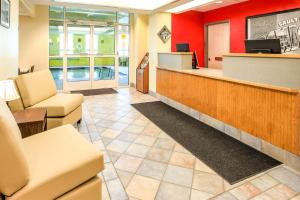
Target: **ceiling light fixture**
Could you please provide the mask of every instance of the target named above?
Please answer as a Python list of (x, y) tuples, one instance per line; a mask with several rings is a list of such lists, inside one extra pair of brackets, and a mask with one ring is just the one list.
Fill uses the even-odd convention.
[(154, 10), (175, 1), (176, 0), (100, 0), (102, 1), (96, 0), (54, 0), (52, 1), (63, 3), (82, 4), (89, 5), (93, 5), (109, 7), (122, 8), (130, 9), (143, 10)]
[(191, 1), (176, 7), (168, 10), (165, 12), (178, 13), (183, 12), (193, 8), (199, 7), (205, 5), (214, 1), (215, 0), (195, 0)]
[(216, 0), (215, 4), (222, 4), (224, 2), (221, 0), (217, 1)]

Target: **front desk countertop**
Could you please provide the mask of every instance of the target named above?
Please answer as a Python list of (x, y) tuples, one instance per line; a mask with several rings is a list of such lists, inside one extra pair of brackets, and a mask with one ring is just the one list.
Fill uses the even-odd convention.
[(266, 88), (274, 90), (278, 90), (283, 92), (294, 93), (299, 93), (299, 90), (294, 88), (283, 87), (265, 84), (257, 83), (241, 80), (235, 79), (228, 77), (224, 76), (222, 70), (206, 68), (192, 69), (177, 69), (161, 67), (157, 67), (157, 69), (172, 71), (180, 73), (190, 74), (193, 75), (205, 77), (213, 79), (223, 80), (224, 81), (238, 83), (246, 85), (250, 85), (256, 87)]

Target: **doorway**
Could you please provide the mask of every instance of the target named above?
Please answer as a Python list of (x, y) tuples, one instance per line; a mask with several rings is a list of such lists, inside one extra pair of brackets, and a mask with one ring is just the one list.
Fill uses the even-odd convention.
[(116, 62), (117, 56), (115, 52), (116, 46), (115, 42), (116, 40), (116, 31), (114, 26), (85, 25), (71, 24), (66, 24), (66, 52), (64, 56), (64, 90), (78, 90), (102, 88), (113, 87), (118, 87), (118, 62)]
[(117, 12), (108, 12), (86, 9), (80, 9), (60, 7), (49, 7), (49, 67), (58, 89), (66, 91), (104, 88), (110, 88), (129, 85), (129, 44), (130, 26), (129, 13)]
[(230, 23), (227, 21), (223, 22), (222, 22), (211, 24), (206, 25), (206, 66), (209, 68), (218, 69), (222, 69), (222, 67), (223, 55), (229, 53), (230, 51)]

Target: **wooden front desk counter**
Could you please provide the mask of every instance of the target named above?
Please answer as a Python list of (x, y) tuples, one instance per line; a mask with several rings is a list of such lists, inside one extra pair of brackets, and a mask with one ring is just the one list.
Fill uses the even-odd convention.
[(298, 89), (287, 88), (236, 80), (224, 77), (222, 71), (209, 69), (191, 70), (179, 70), (157, 67), (157, 84), (156, 92), (161, 95), (167, 97), (196, 110), (251, 134), (285, 150), (300, 156), (300, 97)]

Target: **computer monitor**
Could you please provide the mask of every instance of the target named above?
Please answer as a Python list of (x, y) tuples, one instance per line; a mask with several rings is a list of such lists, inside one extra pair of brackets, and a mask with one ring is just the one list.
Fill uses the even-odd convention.
[(267, 39), (265, 40), (245, 40), (246, 52), (249, 53), (262, 53), (277, 54), (281, 54), (281, 48), (280, 39)]
[(176, 46), (176, 51), (179, 52), (190, 52), (189, 44), (187, 43), (177, 43)]

